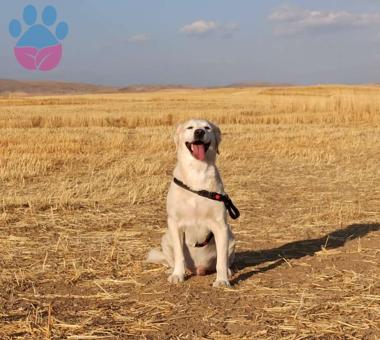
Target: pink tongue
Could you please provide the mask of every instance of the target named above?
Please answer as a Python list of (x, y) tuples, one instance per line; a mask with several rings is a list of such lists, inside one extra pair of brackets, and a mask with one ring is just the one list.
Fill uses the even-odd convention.
[(203, 144), (192, 144), (192, 152), (194, 157), (199, 160), (203, 161), (205, 158), (205, 148)]

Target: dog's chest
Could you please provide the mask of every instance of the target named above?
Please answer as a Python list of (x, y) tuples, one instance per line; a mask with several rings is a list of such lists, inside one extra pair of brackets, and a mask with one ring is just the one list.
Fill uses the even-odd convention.
[[(181, 227), (199, 226), (202, 230), (205, 227), (209, 228), (212, 223), (223, 218), (224, 214), (224, 206), (222, 202), (203, 197), (194, 192), (187, 190), (172, 182), (168, 195), (167, 208), (168, 214), (174, 218)], [(183, 177), (178, 169), (174, 172), (174, 177), (178, 178), (183, 181), (185, 185), (195, 191), (204, 190), (223, 193), (223, 186), (215, 167), (210, 167), (198, 171), (194, 169), (185, 175), (188, 175)]]
[(216, 208), (219, 202), (213, 201), (203, 197), (192, 194), (194, 196), (184, 202), (186, 203), (181, 206), (182, 213), (186, 220), (198, 225), (207, 224), (207, 220), (215, 218)]
[(203, 242), (209, 234), (210, 230), (210, 224), (215, 217), (215, 210), (210, 207), (210, 203), (216, 203), (214, 202), (209, 202), (205, 199), (194, 198), (188, 201), (186, 207), (183, 207), (183, 213), (185, 217), (184, 222), (184, 229), (186, 237), (186, 243), (189, 245), (193, 245), (198, 242), (199, 243)]

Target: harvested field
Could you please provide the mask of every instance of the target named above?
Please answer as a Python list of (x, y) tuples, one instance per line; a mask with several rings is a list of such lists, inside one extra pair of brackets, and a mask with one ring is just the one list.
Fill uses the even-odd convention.
[[(0, 339), (140, 339), (380, 339), (380, 87), (321, 86), (316, 87), (296, 87), (163, 90), (149, 93), (132, 93), (0, 98)], [(227, 191), (241, 211), (241, 219), (231, 222), (237, 241), (236, 272), (232, 279), (233, 289), (212, 289), (213, 275), (202, 277), (189, 276), (182, 285), (169, 285), (166, 280), (165, 268), (143, 262), (147, 251), (160, 243), (160, 238), (166, 227), (165, 198), (175, 161), (175, 150), (172, 138), (173, 125), (190, 117), (207, 118), (219, 125), (224, 134), (218, 163)]]

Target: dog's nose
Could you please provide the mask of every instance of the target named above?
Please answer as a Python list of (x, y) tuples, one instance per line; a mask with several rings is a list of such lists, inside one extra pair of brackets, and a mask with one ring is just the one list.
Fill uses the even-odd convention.
[(204, 136), (205, 132), (203, 129), (196, 129), (194, 132), (194, 137), (198, 139), (200, 139)]

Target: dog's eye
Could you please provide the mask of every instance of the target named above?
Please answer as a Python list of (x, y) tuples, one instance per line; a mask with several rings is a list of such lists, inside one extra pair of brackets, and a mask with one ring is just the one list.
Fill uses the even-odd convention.
[(193, 126), (189, 126), (189, 127), (186, 128), (190, 130), (193, 129)]
[(210, 127), (209, 126), (205, 126), (206, 131), (207, 130), (210, 130)]

